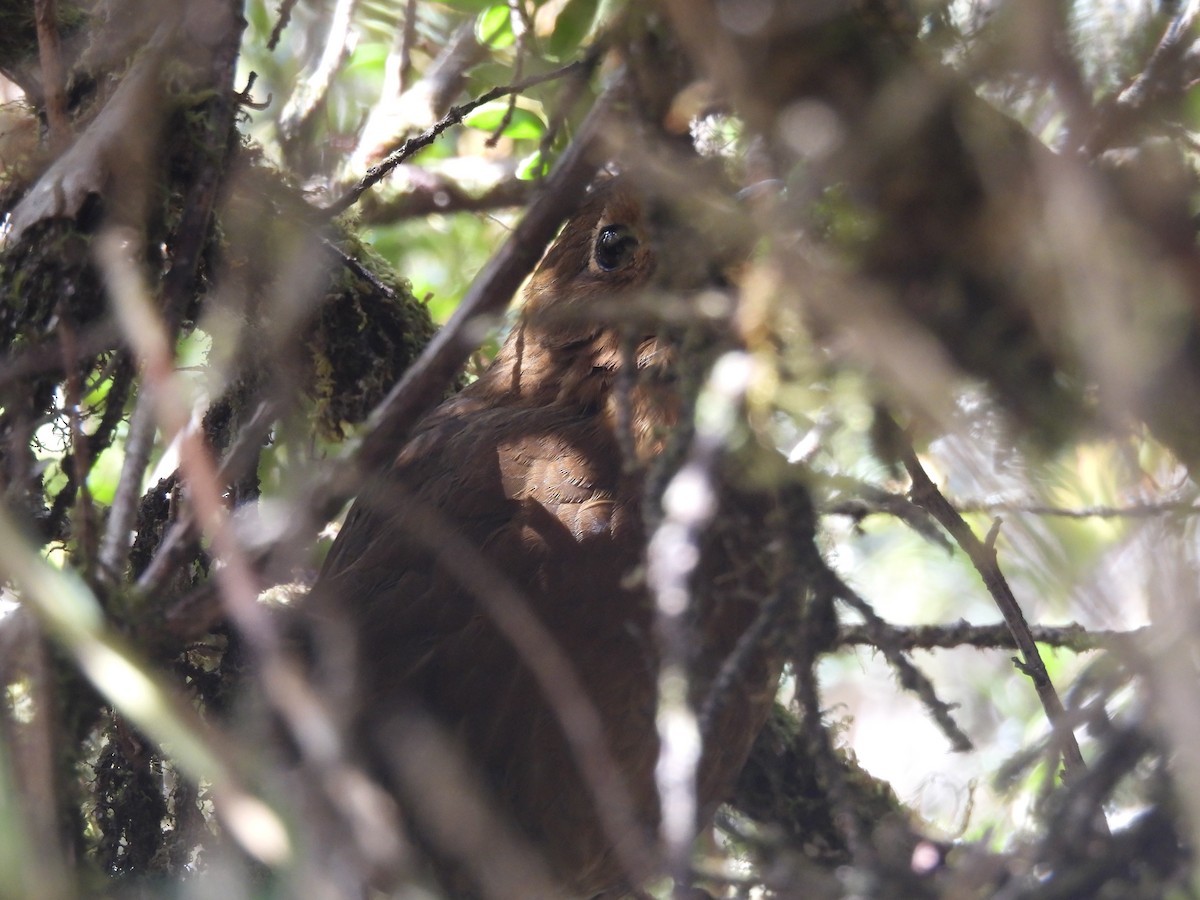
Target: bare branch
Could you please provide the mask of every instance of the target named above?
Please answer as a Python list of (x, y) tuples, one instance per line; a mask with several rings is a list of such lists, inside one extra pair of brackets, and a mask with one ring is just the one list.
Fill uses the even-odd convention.
[(525, 205), (535, 194), (537, 186), (535, 182), (514, 177), (507, 177), (478, 192), (470, 191), (451, 179), (425, 169), (413, 167), (408, 174), (406, 188), (394, 194), (369, 194), (362, 198), (361, 207), (362, 221), (367, 224), (394, 223), (408, 219), (420, 218), (433, 214), (476, 213)]
[(1031, 678), (1051, 726), (1059, 736), (1067, 777), (1080, 776), (1085, 770), (1083, 758), (1073, 732), (1063, 726), (1064, 708), (1046, 669), (1027, 621), (999, 566), (994, 549), (981, 542), (967, 523), (941, 493), (929, 477), (910, 445), (901, 448), (904, 464), (912, 480), (911, 498), (941, 523), (968, 555), (1008, 625), (1022, 658), (1017, 667)]
[(594, 64), (592, 60), (576, 61), (557, 70), (531, 77), (510, 85), (495, 88), (467, 103), (451, 108), (442, 119), (420, 134), (410, 138), (378, 164), (371, 167), (358, 183), (339, 199), (321, 211), (326, 218), (335, 217), (349, 208), (367, 191), (380, 182), (396, 167), (432, 143), (449, 128), (460, 123), (471, 112), (483, 105), (500, 97), (521, 92), (541, 83), (577, 74), (583, 76), (590, 72)]
[[(902, 626), (888, 625), (886, 643), (890, 647), (906, 651), (972, 647), (982, 649), (1019, 649), (1010, 627), (1005, 624), (976, 625), (963, 621), (945, 625)], [(1059, 626), (1031, 626), (1030, 631), (1035, 642), (1082, 653), (1105, 649), (1113, 645), (1141, 638), (1145, 633), (1144, 628), (1129, 631), (1089, 630), (1077, 624)], [(878, 646), (879, 636), (874, 628), (860, 625), (847, 625), (842, 627), (839, 636), (839, 643), (846, 646), (861, 645)]]
[(282, 0), (279, 6), (278, 13), (278, 18), (276, 23), (272, 30), (267, 43), (267, 49), (271, 51), (275, 50), (281, 37), (283, 32), (290, 22), (292, 12), (299, 0)]
[(714, 472), (752, 375), (753, 363), (748, 354), (732, 351), (717, 361), (704, 388), (707, 415), (697, 421), (687, 460), (667, 485), (662, 499), (663, 515), (649, 542), (647, 553), (647, 582), (655, 600), (657, 633), (660, 650), (657, 708), (660, 748), (656, 772), (662, 811), (662, 831), (670, 870), (681, 890), (688, 881), (691, 848), (697, 816), (697, 782), (702, 746), (701, 719), (688, 703), (692, 633), (690, 580), (701, 558), (699, 542), (718, 506)]
[(47, 122), (49, 129), (51, 150), (55, 153), (61, 152), (70, 141), (71, 131), (66, 109), (65, 76), (61, 55), (56, 0), (34, 0), (35, 16)]
[(896, 672), (903, 687), (913, 692), (921, 701), (956, 750), (963, 753), (974, 748), (969, 738), (955, 722), (952, 713), (953, 707), (940, 699), (929, 680), (903, 653), (900, 647), (891, 640), (891, 627), (876, 613), (871, 605), (848, 586), (830, 569), (826, 567), (824, 573), (825, 591), (837, 597), (856, 611), (867, 621), (864, 628), (871, 638), (871, 642), (881, 650)]
[(406, 89), (412, 63), (412, 49), (415, 41), (417, 18), (417, 0), (406, 0), (403, 16), (403, 26), (397, 37), (399, 44), (399, 51), (397, 89), (400, 94)]
[(491, 258), (476, 277), (453, 316), (428, 345), (424, 352), (369, 418), (367, 432), (357, 452), (357, 463), (363, 471), (376, 471), (390, 462), (393, 453), (417, 418), (439, 401), (443, 390), (479, 341), (473, 327), (482, 319), (502, 311), (539, 258), (565, 217), (575, 208), (600, 164), (600, 151), (612, 103), (623, 89), (619, 83), (603, 94), (580, 129), (579, 134), (545, 184), (542, 192), (498, 253)]
[(1197, 60), (1188, 58), (1194, 52), (1193, 27), (1197, 14), (1192, 4), (1183, 4), (1172, 18), (1142, 70), (1120, 91), (1101, 105), (1097, 123), (1080, 148), (1085, 157), (1093, 158), (1118, 141), (1145, 111), (1147, 106), (1169, 96), (1182, 97), (1197, 74)]
[(280, 119), (280, 128), (285, 145), (295, 140), (304, 125), (325, 100), (337, 68), (350, 51), (349, 34), (357, 0), (337, 0), (331, 19), (324, 49), (315, 70), (299, 82)]

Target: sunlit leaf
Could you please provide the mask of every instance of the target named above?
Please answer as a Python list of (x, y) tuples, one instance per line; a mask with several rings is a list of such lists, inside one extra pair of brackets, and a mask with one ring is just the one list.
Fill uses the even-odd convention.
[(555, 28), (547, 42), (547, 50), (550, 54), (561, 58), (573, 52), (579, 45), (591, 30), (599, 4), (599, 0), (568, 0), (555, 22)]
[(511, 11), (506, 4), (495, 4), (480, 15), (476, 22), (476, 37), (480, 43), (493, 48), (501, 48), (513, 45), (515, 38), (511, 23)]
[(517, 177), (522, 180), (533, 180), (543, 176), (549, 171), (549, 164), (540, 149), (521, 160), (518, 164), (516, 172)]
[(110, 376), (97, 381), (84, 397), (82, 401), (82, 405), (86, 410), (97, 406), (105, 401), (114, 382)]
[(505, 125), (505, 119), (509, 109), (507, 101), (499, 100), (481, 107), (470, 114), (463, 121), (469, 127), (492, 133), (503, 126), (502, 135), (514, 139), (539, 139), (544, 132), (546, 125), (538, 115), (520, 107), (513, 108), (509, 121)]
[(487, 9), (494, 5), (488, 0), (443, 0), (445, 6), (464, 11), (471, 12), (478, 12)]
[(344, 70), (346, 74), (360, 75), (365, 74), (382, 76), (384, 67), (390, 51), (390, 46), (377, 42), (365, 42), (356, 47), (351, 55)]
[(105, 505), (111, 505), (119, 481), (123, 460), (123, 454), (114, 447), (108, 447), (97, 458), (88, 474), (87, 481), (89, 490), (94, 500)]
[(253, 31), (260, 35), (266, 35), (270, 33), (272, 26), (270, 14), (265, 3), (259, 0), (246, 4), (245, 15)]

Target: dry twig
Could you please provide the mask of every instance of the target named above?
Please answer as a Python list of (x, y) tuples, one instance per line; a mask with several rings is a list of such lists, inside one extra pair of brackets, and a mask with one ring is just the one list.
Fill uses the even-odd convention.
[(1065, 715), (1063, 706), (1046, 669), (1027, 621), (998, 564), (993, 540), (982, 542), (957, 510), (947, 501), (925, 471), (909, 443), (901, 448), (902, 460), (912, 481), (911, 496), (914, 502), (928, 511), (951, 535), (971, 560), (1005, 620), (1021, 653), (1017, 667), (1032, 680), (1051, 726), (1058, 735), (1067, 777), (1081, 776), (1085, 770), (1083, 758), (1073, 732), (1062, 725)]
[(56, 0), (35, 0), (34, 6), (46, 117), (49, 130), (51, 150), (56, 153), (64, 149), (70, 140), (71, 130), (66, 108), (65, 73), (62, 61), (56, 4)]
[(595, 62), (590, 60), (584, 60), (505, 86), (497, 87), (464, 104), (453, 107), (435, 124), (420, 134), (410, 138), (378, 164), (372, 166), (362, 178), (340, 198), (321, 211), (328, 218), (333, 218), (348, 209), (367, 191), (383, 180), (393, 169), (432, 143), (449, 128), (460, 123), (472, 111), (500, 97), (518, 93), (536, 85), (560, 78), (589, 73)]

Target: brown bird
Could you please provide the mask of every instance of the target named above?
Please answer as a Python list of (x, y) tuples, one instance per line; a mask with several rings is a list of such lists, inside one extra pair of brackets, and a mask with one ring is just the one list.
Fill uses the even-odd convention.
[[(633, 820), (651, 836), (661, 820), (655, 770), (660, 748), (656, 725), (658, 646), (653, 599), (643, 576), (648, 534), (644, 519), (646, 484), (685, 410), (679, 341), (647, 309), (706, 283), (720, 262), (701, 232), (678, 224), (679, 214), (618, 178), (598, 184), (542, 261), (526, 289), (519, 321), (481, 378), (427, 416), (399, 452), (384, 486), (357, 499), (327, 559), (309, 603), (328, 626), (348, 632), (354, 672), (346, 706), (356, 740), (386, 782), (404, 797), (388, 759), (403, 732), (382, 727), (399, 710), (416, 708), (441, 725), (479, 772), (493, 803), (542, 856), (566, 896), (612, 898), (637, 887), (630, 884), (559, 717), (523, 657), (480, 602), (478, 579), (464, 578), (463, 570), (502, 572), (569, 660), (602, 725), (606, 748), (626, 784)], [(749, 654), (740, 665), (726, 664), (739, 639), (759, 615), (771, 576), (762, 530), (767, 507), (745, 500), (722, 506), (717, 527), (704, 537), (694, 588), (689, 666), (691, 703), (702, 708), (724, 664), (722, 695), (705, 738), (696, 789), (701, 818), (725, 798), (771, 705), (779, 663), (767, 652)], [(451, 896), (471, 896), (478, 890), (444, 865), (440, 874)]]

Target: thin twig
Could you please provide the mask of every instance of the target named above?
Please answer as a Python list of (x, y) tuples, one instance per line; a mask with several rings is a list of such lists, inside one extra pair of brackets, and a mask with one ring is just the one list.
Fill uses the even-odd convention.
[[(197, 527), (209, 537), (215, 557), (220, 561), (214, 579), (223, 611), (253, 655), (263, 693), (286, 725), (313, 777), (320, 798), (342, 814), (349, 836), (376, 833), (381, 826), (371, 804), (357, 804), (341, 787), (354, 773), (344, 763), (345, 754), (330, 712), (288, 652), (269, 610), (258, 602), (258, 581), (249, 555), (238, 538), (223, 500), (224, 480), (199, 430), (188, 427), (190, 406), (180, 375), (174, 371), (173, 348), (167, 339), (167, 329), (151, 303), (145, 279), (132, 249), (138, 245), (131, 235), (112, 228), (97, 237), (97, 257), (108, 284), (114, 308), (141, 363), (152, 406), (166, 440), (179, 443), (179, 471), (188, 488), (189, 507), (195, 526), (188, 522), (175, 527), (181, 541), (189, 528)], [(171, 546), (161, 547), (153, 563), (165, 566), (171, 562)], [(241, 458), (247, 451), (242, 440), (230, 452)]]
[[(1190, 500), (1162, 500), (1132, 503), (1124, 506), (1104, 505), (1091, 505), (1068, 507), (1044, 504), (1032, 499), (987, 500), (967, 498), (948, 498), (953, 507), (961, 513), (1015, 513), (1051, 517), (1079, 519), (1092, 518), (1151, 518), (1162, 515), (1200, 515), (1200, 504)], [(905, 510), (913, 507), (913, 502), (906, 494), (895, 492), (872, 482), (842, 474), (820, 475), (819, 485), (827, 485), (838, 492), (836, 496), (843, 498), (823, 508), (824, 512), (858, 518), (877, 512), (887, 513), (907, 521), (908, 515)], [(917, 506), (915, 511), (924, 517), (929, 514)]]
[[(211, 70), (204, 74), (214, 88), (202, 138), (193, 149), (192, 159), (196, 175), (186, 196), (172, 251), (171, 267), (162, 281), (163, 317), (167, 338), (173, 342), (188, 301), (194, 294), (196, 272), (209, 234), (209, 223), (216, 197), (225, 169), (224, 163), (232, 142), (238, 97), (232, 88), (240, 43), (240, 26), (229, 22), (229, 32), (212, 55)], [(119, 578), (124, 567), (124, 555), (129, 547), (142, 478), (148, 464), (156, 423), (152, 390), (143, 387), (130, 422), (130, 431), (117, 490), (99, 555), (101, 577)]]
[(143, 476), (148, 466), (157, 426), (150, 391), (143, 387), (131, 416), (126, 437), (121, 471), (98, 554), (98, 576), (113, 583), (119, 583), (123, 574), (125, 555), (130, 545)]
[(1160, 40), (1140, 73), (1114, 96), (1108, 98), (1100, 105), (1099, 120), (1079, 149), (1086, 158), (1094, 158), (1113, 145), (1127, 129), (1136, 124), (1137, 118), (1149, 105), (1173, 94), (1182, 97), (1195, 73), (1186, 71), (1189, 50), (1192, 46), (1192, 27), (1197, 15), (1192, 4), (1183, 4), (1168, 24)]
[(990, 548), (980, 541), (970, 526), (946, 499), (929, 477), (910, 444), (900, 448), (904, 464), (912, 481), (911, 496), (914, 502), (926, 509), (951, 535), (971, 560), (1005, 620), (1021, 653), (1018, 668), (1031, 678), (1051, 726), (1059, 736), (1066, 774), (1070, 779), (1085, 773), (1084, 761), (1073, 731), (1063, 726), (1064, 708), (1047, 671), (1025, 616), (999, 566), (994, 548)]
[[(190, 507), (186, 507), (162, 539), (152, 560), (138, 579), (135, 589), (142, 596), (152, 597), (185, 559), (187, 548), (199, 535), (199, 524)], [(218, 467), (217, 480), (220, 485), (227, 484), (241, 473), (259, 449), (279, 411), (272, 403), (262, 403), (247, 422), (242, 426)]]
[(300, 81), (280, 116), (279, 128), (285, 145), (290, 145), (298, 136), (305, 125), (325, 102), (336, 71), (351, 49), (351, 27), (358, 0), (336, 0), (323, 50), (315, 70)]
[(391, 171), (416, 153), (433, 143), (441, 134), (454, 125), (460, 124), (467, 115), (479, 107), (500, 97), (520, 92), (536, 85), (584, 71), (590, 71), (590, 61), (584, 60), (574, 62), (558, 69), (505, 86), (497, 87), (462, 105), (453, 107), (435, 124), (420, 134), (410, 138), (378, 164), (372, 166), (356, 185), (340, 198), (321, 212), (326, 218), (333, 218), (349, 208), (367, 191), (383, 180)]
[(1013, 501), (966, 501), (952, 501), (953, 506), (961, 513), (981, 512), (990, 513), (1022, 513), (1041, 516), (1078, 519), (1093, 518), (1129, 518), (1133, 519), (1150, 518), (1162, 515), (1185, 515), (1190, 516), (1200, 514), (1200, 505), (1184, 501), (1175, 502), (1171, 501), (1140, 503), (1127, 506), (1103, 506), (1063, 507)]
[(75, 337), (74, 345), (75, 355), (69, 359), (64, 359), (61, 342), (51, 340), (20, 348), (11, 348), (0, 364), (0, 389), (42, 374), (55, 374), (62, 371), (63, 364), (73, 365), (120, 344), (120, 335), (112, 322), (106, 319), (79, 331)]
[[(1036, 896), (1065, 897), (1097, 896), (1100, 887), (1114, 870), (1100, 865), (1090, 872), (1089, 867), (1071, 865), (1081, 859), (1107, 860), (1110, 854), (1104, 850), (1097, 851), (1095, 840), (1101, 836), (1110, 847), (1108, 833), (1097, 834), (1097, 823), (1104, 822), (1103, 807), (1121, 781), (1157, 749), (1148, 731), (1141, 722), (1123, 726), (1108, 735), (1091, 769), (1066, 788), (1055, 814), (1047, 824), (1039, 858), (1046, 865), (1048, 873), (1057, 873), (1057, 878), (1050, 877)], [(1128, 861), (1122, 859), (1116, 868), (1122, 868)]]
[(890, 515), (908, 526), (923, 538), (942, 547), (948, 552), (952, 552), (952, 545), (926, 511), (915, 504), (905, 495), (891, 491), (862, 480), (843, 475), (833, 475), (819, 479), (822, 484), (826, 483), (837, 490), (837, 496), (842, 498), (823, 507), (822, 513), (848, 516), (856, 525), (870, 515), (880, 513)]
[(72, 480), (78, 489), (77, 534), (80, 557), (80, 569), (87, 580), (91, 580), (97, 558), (96, 517), (90, 489), (87, 482), (92, 462), (88, 439), (83, 426), (83, 391), (77, 366), (71, 362), (78, 354), (73, 326), (64, 322), (59, 331), (63, 353), (66, 376), (64, 403), (70, 436)]
[(854, 591), (832, 570), (825, 566), (822, 574), (823, 588), (859, 613), (865, 620), (864, 628), (871, 637), (871, 643), (879, 648), (895, 671), (903, 688), (917, 695), (957, 752), (965, 752), (973, 749), (973, 743), (957, 724), (952, 715), (953, 707), (938, 697), (932, 683), (904, 654), (898, 646), (891, 641), (891, 627), (877, 614), (869, 603)]
[(404, 20), (399, 36), (399, 52), (397, 93), (402, 94), (407, 88), (412, 62), (412, 49), (415, 42), (417, 18), (417, 0), (407, 0), (403, 14)]
[[(125, 419), (125, 405), (135, 377), (135, 365), (126, 351), (120, 349), (95, 383), (99, 384), (106, 379), (110, 379), (110, 386), (103, 401), (103, 412), (92, 433), (83, 437), (87, 456), (94, 460), (111, 445), (118, 427)], [(75, 502), (78, 487), (73, 471), (67, 473), (68, 481), (55, 497), (44, 532), (50, 535), (61, 535), (66, 516), (70, 508)], [(99, 557), (99, 548), (92, 545), (90, 559), (94, 566)], [(100, 532), (94, 531), (93, 545), (98, 542)], [(75, 354), (81, 353), (76, 336)]]
[[(846, 783), (845, 774), (837, 759), (831, 738), (823, 721), (816, 671), (818, 649), (812, 641), (801, 640), (795, 660), (796, 700), (800, 708), (803, 735), (808, 745), (809, 755), (815, 764), (819, 781), (829, 798), (833, 823), (855, 862), (870, 872), (875, 866), (876, 855), (855, 812), (857, 807)], [(804, 606), (799, 633), (806, 634), (808, 624), (819, 627), (819, 623), (809, 622), (810, 616), (818, 610), (818, 599), (814, 599)]]
[(534, 181), (508, 176), (477, 193), (468, 191), (457, 182), (445, 176), (413, 166), (407, 166), (404, 189), (394, 194), (369, 194), (360, 205), (361, 221), (365, 224), (391, 224), (407, 219), (422, 218), (431, 214), (452, 214), (462, 212), (488, 212), (499, 209), (523, 206), (528, 203), (535, 191), (536, 185)]
[(93, 593), (72, 569), (57, 569), (46, 560), (5, 505), (0, 505), (0, 571), (19, 588), (22, 605), (37, 617), (40, 627), (72, 656), (81, 673), (152, 740), (166, 748), (188, 778), (211, 783), (216, 814), (242, 847), (267, 864), (280, 864), (290, 853), (290, 837), (276, 814), (246, 789), (240, 760), (227, 751), (228, 741), (216, 735), (217, 727), (201, 719), (194, 707), (167, 684), (108, 624)]
[[(555, 102), (551, 108), (546, 128), (539, 142), (539, 166), (536, 177), (542, 178), (547, 169), (547, 162), (551, 157), (551, 153), (554, 143), (563, 129), (568, 116), (582, 93), (587, 83), (587, 78), (581, 75), (567, 80), (560, 86)], [(594, 40), (584, 59), (592, 65), (603, 57), (611, 43), (613, 33), (620, 30), (623, 24), (622, 20), (628, 12), (627, 8), (618, 17), (613, 26)]]
[(268, 41), (267, 46), (268, 51), (274, 51), (276, 48), (284, 30), (290, 22), (292, 12), (299, 0), (282, 0), (279, 7), (278, 14), (278, 20), (273, 28)]
[(686, 890), (697, 817), (697, 789), (702, 740), (700, 718), (688, 702), (693, 615), (690, 580), (701, 559), (700, 544), (704, 532), (717, 510), (716, 469), (722, 450), (727, 443), (754, 369), (748, 353), (730, 352), (717, 361), (703, 390), (708, 414), (695, 423), (686, 461), (672, 477), (662, 498), (662, 517), (648, 544), (646, 581), (655, 602), (655, 628), (660, 654), (656, 716), (661, 740), (656, 775), (662, 813), (662, 832), (670, 873), (674, 876), (677, 892)]
[[(1007, 624), (974, 625), (965, 621), (944, 625), (901, 626), (887, 625), (887, 642), (890, 647), (905, 651), (973, 647), (979, 649), (1017, 649), (1017, 643)], [(1138, 639), (1147, 632), (1142, 628), (1125, 631), (1103, 630), (1089, 630), (1077, 624), (1059, 626), (1030, 626), (1035, 642), (1080, 653), (1105, 649), (1115, 644)], [(874, 628), (861, 625), (846, 625), (840, 629), (838, 644), (849, 646), (862, 645), (877, 646), (878, 637)]]
[(798, 522), (795, 515), (786, 516), (783, 526), (802, 533), (787, 536), (797, 544), (785, 558), (786, 570), (782, 573), (771, 597), (763, 606), (755, 620), (740, 637), (714, 678), (699, 712), (701, 735), (705, 741), (716, 740), (715, 728), (720, 707), (732, 697), (734, 686), (748, 669), (753, 659), (773, 643), (778, 643), (781, 634), (798, 631), (791, 621), (806, 602), (814, 602), (807, 594), (816, 580), (815, 576), (823, 566), (817, 549), (812, 543), (811, 510), (802, 514), (806, 521)]
[[(511, 26), (515, 39), (513, 67), (513, 81), (520, 81), (523, 76), (525, 63), (528, 53), (528, 41), (532, 28), (521, 0), (509, 0)], [(487, 147), (494, 148), (505, 131), (510, 125), (515, 112), (517, 95), (514, 93), (509, 95), (508, 102), (503, 117), (485, 143)]]
[(625, 90), (621, 82), (601, 96), (539, 196), (498, 253), (487, 262), (472, 283), (452, 317), (368, 419), (367, 432), (356, 455), (358, 465), (363, 472), (377, 471), (387, 464), (417, 418), (440, 400), (442, 392), (479, 341), (473, 326), (482, 319), (500, 313), (505, 308), (528, 273), (532, 270), (564, 219), (574, 210), (600, 165), (600, 147), (615, 98)]
[(64, 150), (70, 141), (70, 126), (66, 107), (65, 74), (62, 62), (56, 0), (34, 0), (35, 18), (46, 115), (52, 152), (56, 154)]
[(1045, 64), (1054, 87), (1054, 92), (1065, 110), (1067, 143), (1074, 146), (1075, 138), (1094, 125), (1095, 115), (1092, 90), (1084, 75), (1072, 44), (1068, 6), (1060, 3), (1050, 3), (1043, 6), (1044, 21), (1048, 33), (1044, 38)]
[(221, 483), (216, 466), (199, 432), (189, 426), (192, 404), (175, 368), (173, 346), (168, 330), (150, 301), (149, 289), (133, 250), (137, 244), (134, 234), (113, 229), (101, 234), (96, 241), (97, 258), (107, 283), (111, 303), (143, 368), (143, 390), (166, 443), (178, 442), (181, 473), (189, 487), (189, 498), (199, 521), (210, 536), (224, 563), (217, 571), (217, 578), (223, 585), (229, 615), (253, 647), (268, 654), (274, 645), (275, 633), (258, 604), (256, 584), (239, 546), (233, 538), (222, 499)]
[(430, 101), (429, 108), (436, 117), (448, 111), (452, 101), (462, 89), (467, 71), (486, 56), (486, 49), (477, 39), (473, 21), (466, 21), (453, 31), (446, 40), (444, 48), (424, 71), (420, 83), (420, 90), (427, 90)]
[(327, 238), (321, 238), (322, 245), (344, 266), (353, 274), (369, 284), (384, 298), (394, 301), (398, 300), (396, 293), (391, 287), (386, 284), (373, 272), (352, 256), (341, 249), (331, 240)]

